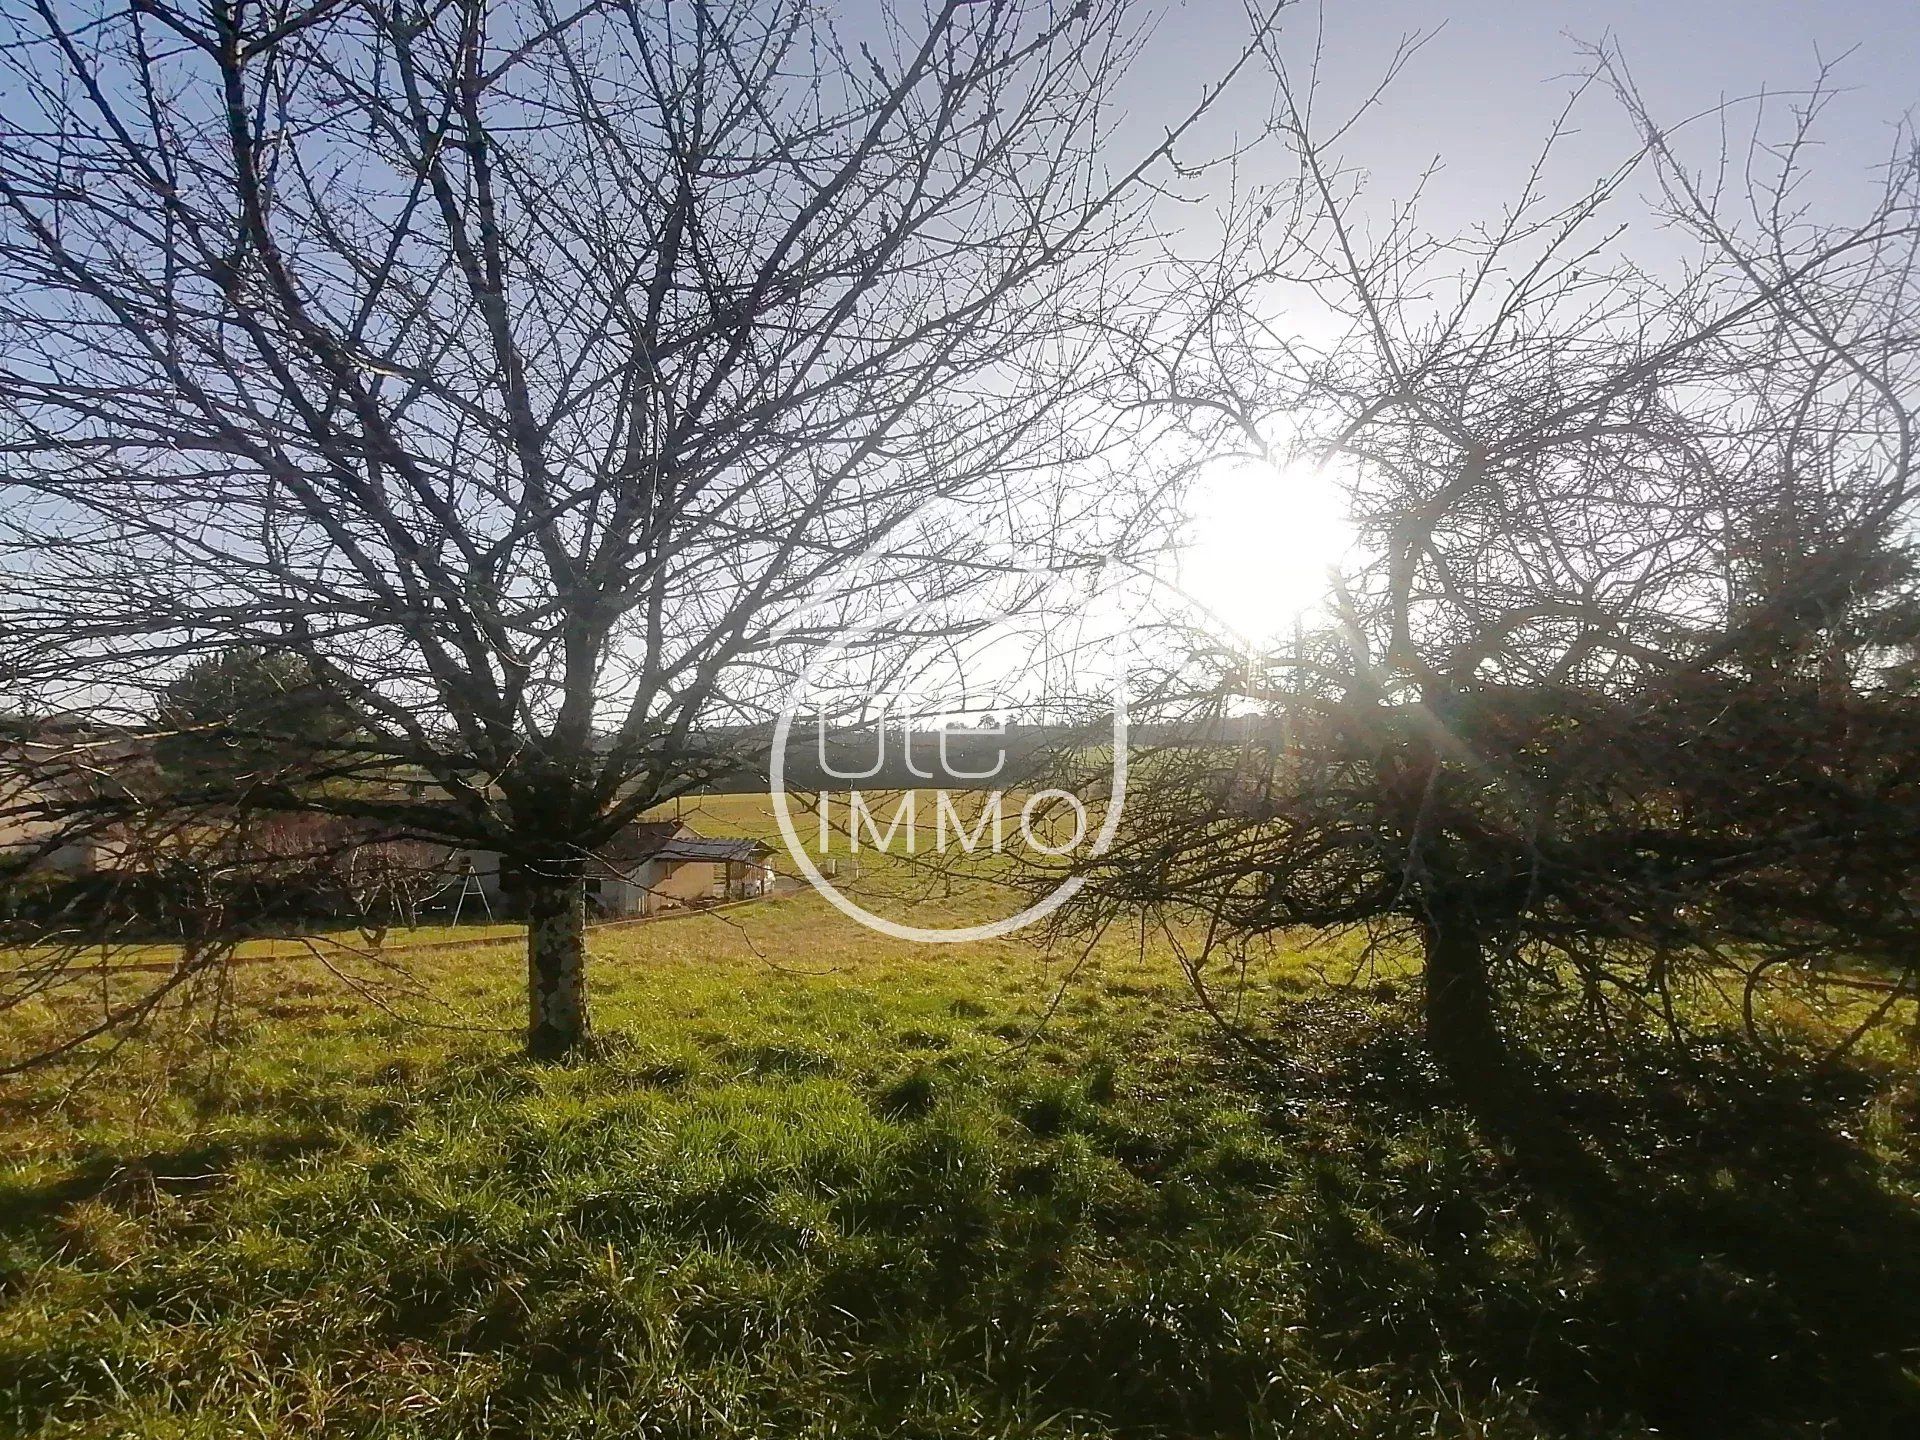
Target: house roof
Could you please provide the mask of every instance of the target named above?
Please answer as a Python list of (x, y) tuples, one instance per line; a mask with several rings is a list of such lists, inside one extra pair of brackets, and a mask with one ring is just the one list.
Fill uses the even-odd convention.
[(752, 861), (769, 852), (771, 848), (763, 842), (750, 839), (711, 839), (689, 835), (673, 838), (653, 853), (652, 858), (673, 862), (698, 861), (703, 860)]
[(628, 866), (655, 859), (681, 862), (693, 860), (750, 860), (771, 850), (764, 842), (745, 838), (711, 838), (700, 835), (684, 820), (635, 821), (595, 851), (596, 857), (609, 864)]
[(670, 865), (694, 862), (752, 862), (771, 852), (770, 846), (753, 839), (701, 837), (682, 821), (637, 821), (594, 852), (592, 868), (594, 873), (628, 879), (642, 865), (656, 860)]
[(635, 821), (596, 849), (596, 857), (612, 865), (631, 865), (654, 857), (662, 847), (679, 837), (693, 835), (692, 829), (679, 820)]

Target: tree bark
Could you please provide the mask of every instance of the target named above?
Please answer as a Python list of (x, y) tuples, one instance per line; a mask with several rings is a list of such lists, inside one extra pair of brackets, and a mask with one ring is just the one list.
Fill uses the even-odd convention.
[(572, 860), (527, 868), (529, 1019), (527, 1049), (533, 1059), (559, 1059), (583, 1046), (590, 1036), (585, 979), (585, 888), (581, 862)]
[(1505, 1068), (1506, 1051), (1494, 1018), (1493, 997), (1482, 933), (1469, 909), (1455, 901), (1438, 898), (1419, 919), (1424, 946), (1424, 1023), (1428, 1048), (1452, 1081), (1462, 1089), (1480, 1093), (1496, 1085)]

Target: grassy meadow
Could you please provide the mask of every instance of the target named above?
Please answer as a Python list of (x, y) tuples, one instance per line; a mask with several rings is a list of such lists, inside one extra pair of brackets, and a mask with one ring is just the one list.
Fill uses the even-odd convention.
[[(1350, 950), (1283, 950), (1250, 970), (1242, 997), (1263, 1049), (1249, 1053), (1199, 1012), (1167, 954), (1114, 937), (1082, 959), (1012, 940), (910, 948), (865, 932), (807, 893), (717, 913), (595, 934), (596, 1054), (550, 1068), (518, 1057), (523, 962), (510, 946), (416, 952), (411, 993), (355, 992), (313, 956), (239, 967), (219, 1029), (196, 1046), (132, 1045), (92, 1071), (82, 1057), (0, 1087), (0, 1433), (37, 1436), (1393, 1436), (1910, 1435), (1920, 1432), (1920, 1228), (1911, 1068), (1901, 1037), (1876, 1038), (1841, 1061), (1767, 1061), (1713, 1023), (1687, 1047), (1650, 1032), (1603, 1046), (1550, 1010), (1530, 1020), (1530, 1043), (1557, 1070), (1569, 1144), (1550, 1154), (1516, 1151), (1448, 1104), (1418, 1051), (1403, 977), (1355, 970)], [(1781, 997), (1768, 1021), (1804, 1037), (1844, 1033), (1850, 1018)], [(765, 818), (743, 799), (688, 814), (705, 833), (753, 833)]]

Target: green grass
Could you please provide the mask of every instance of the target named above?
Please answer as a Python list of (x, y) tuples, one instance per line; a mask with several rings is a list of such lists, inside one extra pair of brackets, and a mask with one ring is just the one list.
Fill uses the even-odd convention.
[(72, 1065), (0, 1090), (0, 1430), (31, 1435), (1201, 1436), (1902, 1435), (1920, 1434), (1920, 1248), (1911, 1082), (1891, 1041), (1849, 1065), (1786, 1064), (1714, 1035), (1684, 1050), (1649, 1035), (1606, 1049), (1542, 1015), (1532, 1040), (1559, 1076), (1567, 1145), (1537, 1152), (1492, 1138), (1447, 1103), (1413, 1043), (1403, 990), (1329, 988), (1306, 957), (1281, 955), (1250, 979), (1272, 1057), (1250, 1059), (1199, 1018), (1164, 958), (1103, 947), (1048, 1009), (1068, 966), (1015, 942), (914, 950), (873, 937), (806, 897), (595, 936), (596, 1055), (575, 1065), (535, 1067), (515, 1055), (522, 964), (510, 949), (429, 954), (416, 967), (427, 992), (390, 1013), (353, 997), (310, 961), (244, 967), (229, 1025), (213, 1046), (168, 1070), (155, 1047), (132, 1048), (76, 1092)]

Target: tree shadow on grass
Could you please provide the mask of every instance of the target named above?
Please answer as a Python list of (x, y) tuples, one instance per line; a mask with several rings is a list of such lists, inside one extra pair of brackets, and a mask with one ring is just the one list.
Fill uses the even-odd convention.
[[(1920, 1435), (1920, 1206), (1915, 1206), (1910, 1152), (1888, 1160), (1860, 1142), (1868, 1110), (1888, 1083), (1860, 1068), (1783, 1062), (1724, 1035), (1682, 1043), (1645, 1035), (1609, 1048), (1530, 1057), (1513, 1072), (1518, 1088), (1472, 1096), (1450, 1094), (1422, 1057), (1411, 1024), (1356, 1008), (1316, 1022), (1297, 1069), (1235, 1062), (1244, 1081), (1272, 1102), (1275, 1124), (1295, 1130), (1302, 1102), (1333, 1110), (1353, 1141), (1345, 1186), (1376, 1199), (1381, 1227), (1416, 1246), (1429, 1265), (1427, 1293), (1401, 1299), (1426, 1325), (1380, 1324), (1388, 1258), (1349, 1236), (1314, 1282), (1327, 1323), (1344, 1310), (1353, 1341), (1342, 1361), (1418, 1361), (1417, 1349), (1483, 1392), (1531, 1390), (1536, 1414), (1573, 1433), (1644, 1426), (1665, 1435)], [(1424, 1182), (1383, 1173), (1377, 1151), (1410, 1145), (1430, 1151)], [(1467, 1126), (1464, 1145), (1447, 1140), (1450, 1125)]]
[[(1920, 1351), (1920, 1226), (1903, 1157), (1881, 1158), (1852, 1138), (1885, 1082), (1862, 1071), (1773, 1065), (1732, 1042), (1679, 1047), (1647, 1039), (1609, 1056), (1572, 1046), (1535, 1064), (1531, 1103), (1504, 1112), (1449, 1096), (1392, 1006), (1302, 1000), (1277, 1038), (1287, 1063), (1254, 1063), (1221, 1041), (1216, 1072), (1175, 1088), (1161, 1072), (1004, 1074), (984, 1089), (932, 1069), (871, 1088), (872, 1128), (840, 1118), (842, 1140), (794, 1148), (732, 1109), (688, 1112), (708, 1141), (697, 1166), (660, 1151), (636, 1111), (529, 1127), (517, 1103), (534, 1082), (522, 1063), (479, 1056), (395, 1072), (389, 1089), (316, 1100), (270, 1139), (91, 1157), (54, 1178), (0, 1188), (0, 1253), (62, 1254), (69, 1212), (94, 1199), (120, 1211), (208, 1196), (192, 1232), (211, 1274), (225, 1264), (222, 1183), (244, 1161), (284, 1164), (362, 1135), (376, 1151), (371, 1167), (349, 1152), (319, 1192), (253, 1196), (247, 1226), (312, 1239), (309, 1257), (273, 1280), (275, 1302), (395, 1358), (483, 1357), (498, 1373), (483, 1395), (487, 1424), (502, 1433), (547, 1430), (556, 1404), (637, 1417), (723, 1384), (768, 1433), (800, 1433), (832, 1407), (855, 1407), (872, 1433), (981, 1433), (991, 1415), (1038, 1432), (1066, 1415), (1084, 1433), (1128, 1436), (1430, 1434), (1869, 1436), (1920, 1433), (1920, 1408), (1905, 1368)], [(16, 1356), (15, 1403), (45, 1410), (80, 1382), (102, 1415), (120, 1400), (81, 1316), (47, 1326), (68, 1361)], [(498, 1152), (416, 1153), (404, 1166), (377, 1152), (425, 1107), (498, 1136)], [(161, 1345), (176, 1320), (131, 1266), (101, 1268), (108, 1306)], [(263, 1289), (251, 1250), (232, 1255), (234, 1284), (193, 1298), (217, 1326), (242, 1326)], [(407, 1371), (354, 1360), (355, 1414), (381, 1415)], [(636, 1057), (612, 1053), (605, 1084), (655, 1087)], [(422, 1433), (474, 1433), (475, 1416), (452, 1405)], [(777, 1064), (753, 1084), (843, 1085)], [(135, 1258), (165, 1259), (171, 1235), (156, 1233)], [(298, 1397), (271, 1390), (251, 1398), (269, 1411)]]
[(0, 1243), (44, 1235), (66, 1213), (86, 1201), (104, 1200), (119, 1209), (136, 1212), (153, 1206), (162, 1196), (195, 1197), (209, 1194), (228, 1180), (233, 1166), (245, 1160), (283, 1162), (339, 1146), (341, 1137), (320, 1129), (295, 1129), (249, 1142), (219, 1141), (194, 1142), (163, 1149), (118, 1153), (98, 1152), (82, 1158), (49, 1179), (0, 1181)]

